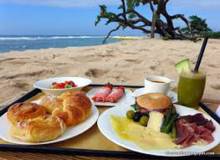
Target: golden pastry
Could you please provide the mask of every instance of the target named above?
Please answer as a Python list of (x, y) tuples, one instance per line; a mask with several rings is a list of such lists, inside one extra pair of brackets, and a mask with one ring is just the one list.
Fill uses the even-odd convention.
[(12, 125), (10, 132), (11, 136), (12, 136), (19, 139), (23, 141), (32, 142), (40, 142), (49, 141), (54, 139), (58, 137), (63, 134), (66, 128), (66, 126), (64, 122), (58, 117), (57, 117), (50, 115), (45, 115), (47, 116), (42, 116), (32, 119), (21, 121), (16, 125)]
[(38, 117), (39, 116), (43, 116), (47, 114), (47, 113), (46, 109), (42, 106), (34, 103), (17, 103), (13, 105), (12, 105), (9, 109), (7, 113), (7, 117), (12, 124), (15, 125), (20, 121), (26, 120)]
[(64, 120), (64, 121), (68, 127), (69, 126), (75, 125), (86, 119), (89, 115), (91, 111), (91, 107), (92, 105), (90, 99), (86, 96), (84, 92), (80, 91), (67, 91), (56, 98), (52, 98), (52, 99), (48, 97), (47, 100), (45, 98), (42, 102), (42, 106), (43, 105), (51, 112), (53, 116), (57, 116)]

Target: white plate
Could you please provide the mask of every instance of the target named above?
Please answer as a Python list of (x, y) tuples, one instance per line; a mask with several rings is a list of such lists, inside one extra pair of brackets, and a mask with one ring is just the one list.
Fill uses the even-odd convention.
[[(140, 89), (136, 89), (133, 93), (133, 96), (136, 97), (141, 96), (141, 95), (149, 93), (149, 92), (146, 91), (145, 88), (138, 88)], [(172, 102), (172, 103), (176, 103), (177, 101), (177, 96), (176, 92), (172, 91), (168, 91), (167, 97), (168, 96), (171, 98)]]
[[(84, 87), (87, 86), (93, 82), (89, 79), (80, 77), (53, 77), (55, 78), (50, 78), (42, 80), (36, 81), (33, 86), (35, 88), (41, 89), (43, 92), (54, 95), (58, 95), (68, 90), (79, 90)], [(59, 83), (64, 82), (66, 81), (72, 81), (78, 86), (76, 87), (71, 88), (57, 89), (52, 89), (51, 87), (53, 82), (57, 82)]]
[[(209, 150), (213, 148), (219, 144), (220, 140), (220, 127), (218, 123), (209, 116), (205, 114), (203, 114), (205, 118), (210, 119), (212, 120), (216, 129), (213, 133), (214, 141), (211, 143), (207, 145), (203, 146), (194, 145), (183, 149), (173, 149), (149, 150), (145, 150), (141, 148), (133, 142), (121, 139), (113, 129), (110, 121), (111, 115), (121, 116), (125, 116), (127, 111), (127, 110), (131, 109), (126, 106), (122, 105), (119, 106), (115, 107), (114, 107), (107, 110), (101, 114), (99, 118), (97, 123), (99, 129), (103, 135), (111, 141), (120, 146), (133, 151), (145, 154), (147, 154), (159, 156), (165, 156), (174, 157), (187, 156), (189, 155), (201, 153)], [(198, 111), (193, 109), (178, 105), (175, 105), (177, 112), (181, 115), (192, 115), (197, 113), (201, 113), (201, 112)]]
[(87, 93), (87, 95), (95, 105), (100, 106), (115, 106), (121, 104), (121, 103), (130, 105), (133, 104), (134, 104), (135, 100), (132, 95), (132, 91), (129, 89), (125, 89), (125, 94), (117, 103), (105, 102), (94, 102), (92, 99), (92, 98), (97, 92), (100, 88), (101, 87), (96, 87), (92, 89)]
[(10, 127), (11, 125), (8, 120), (7, 117), (6, 113), (0, 117), (0, 138), (4, 140), (5, 141), (12, 143), (26, 145), (38, 145), (49, 144), (58, 142), (66, 140), (74, 137), (80, 134), (81, 134), (87, 130), (95, 124), (98, 118), (99, 114), (98, 109), (94, 106), (92, 106), (92, 109), (91, 114), (86, 120), (75, 126), (71, 127), (68, 128), (64, 133), (64, 134), (57, 138), (51, 141), (42, 142), (38, 143), (31, 143), (22, 141), (12, 137), (9, 133)]

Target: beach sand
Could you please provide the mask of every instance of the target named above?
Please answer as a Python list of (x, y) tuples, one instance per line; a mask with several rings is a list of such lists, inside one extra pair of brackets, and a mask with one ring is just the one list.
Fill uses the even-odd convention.
[[(157, 75), (165, 75), (175, 80), (179, 79), (175, 69), (175, 63), (184, 58), (190, 58), (195, 63), (202, 41), (196, 43), (189, 41), (180, 41), (176, 40), (166, 41), (158, 39), (145, 39), (143, 40), (127, 40), (112, 44), (88, 47), (74, 47), (55, 49), (28, 50), (23, 52), (15, 51), (3, 54), (0, 54), (0, 103), (14, 97), (17, 97), (32, 89), (32, 86), (35, 81), (41, 79), (58, 76), (81, 76), (90, 78), (96, 83), (104, 83), (109, 82), (117, 84), (132, 84), (143, 85), (143, 82), (146, 75), (154, 74)], [(220, 99), (220, 40), (209, 40), (208, 44), (201, 67), (207, 72), (207, 84), (204, 96), (213, 99)]]

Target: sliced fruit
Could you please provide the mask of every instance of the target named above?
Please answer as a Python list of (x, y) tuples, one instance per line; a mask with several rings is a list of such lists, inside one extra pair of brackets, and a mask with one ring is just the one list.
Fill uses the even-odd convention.
[(175, 65), (176, 69), (179, 74), (182, 72), (190, 72), (191, 68), (191, 63), (189, 59), (186, 59), (182, 60)]

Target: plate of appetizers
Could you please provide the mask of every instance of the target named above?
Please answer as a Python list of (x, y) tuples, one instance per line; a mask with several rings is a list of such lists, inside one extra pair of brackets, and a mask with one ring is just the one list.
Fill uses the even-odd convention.
[(40, 102), (42, 103), (35, 103), (38, 101), (31, 102), (17, 103), (11, 106), (5, 114), (0, 117), (0, 138), (8, 142), (17, 144), (28, 145), (38, 145), (49, 144), (58, 142), (66, 140), (74, 137), (86, 131), (95, 124), (98, 118), (99, 114), (98, 110), (91, 102), (87, 96), (83, 92), (79, 91), (71, 92), (73, 91), (67, 91), (62, 94), (58, 97), (52, 97), (46, 96)]
[(66, 91), (73, 90), (80, 90), (80, 89), (89, 85), (93, 82), (89, 79), (81, 77), (53, 77), (55, 78), (50, 78), (42, 80), (36, 81), (33, 86), (35, 88), (41, 89), (43, 92), (48, 93), (52, 95), (58, 95)]
[(191, 108), (179, 105), (172, 104), (170, 98), (164, 95), (155, 93), (147, 94), (138, 97), (134, 105), (130, 106), (121, 103), (121, 104), (106, 110), (100, 116), (97, 123), (99, 129), (103, 135), (111, 141), (120, 146), (133, 151), (141, 153), (159, 156), (176, 157), (200, 154), (213, 148), (219, 144), (220, 140), (219, 133), (220, 135), (220, 127), (218, 123), (208, 115)]
[(132, 91), (129, 89), (125, 88), (122, 86), (114, 87), (112, 84), (108, 83), (102, 87), (98, 87), (91, 89), (87, 94), (89, 98), (90, 96), (91, 102), (92, 100), (94, 104), (98, 106), (114, 106), (121, 103), (130, 104), (134, 103), (134, 99), (132, 96)]
[[(131, 94), (135, 97), (136, 97), (149, 93), (149, 91), (148, 91), (144, 88), (141, 88), (134, 90), (135, 91)], [(177, 98), (177, 93), (173, 91), (169, 90), (167, 94), (168, 98), (169, 96), (170, 98), (174, 104), (175, 103), (178, 101)]]

